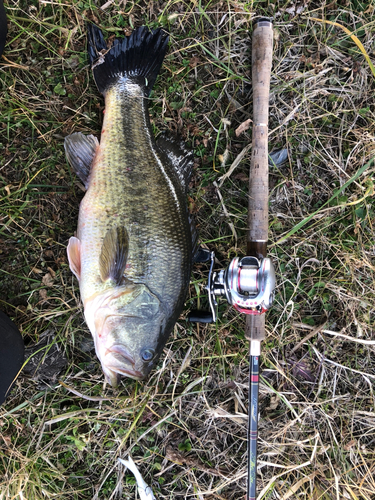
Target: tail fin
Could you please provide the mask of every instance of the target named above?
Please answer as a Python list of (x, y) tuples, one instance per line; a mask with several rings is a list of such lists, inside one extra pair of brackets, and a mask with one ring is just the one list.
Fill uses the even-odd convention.
[(104, 94), (108, 88), (117, 82), (119, 78), (126, 78), (143, 87), (147, 97), (150, 93), (154, 84), (166, 53), (169, 36), (162, 28), (150, 31), (147, 27), (143, 26), (133, 31), (130, 36), (123, 38), (116, 38), (111, 46), (107, 46), (101, 31), (96, 25), (88, 24), (88, 53), (95, 81), (99, 91)]

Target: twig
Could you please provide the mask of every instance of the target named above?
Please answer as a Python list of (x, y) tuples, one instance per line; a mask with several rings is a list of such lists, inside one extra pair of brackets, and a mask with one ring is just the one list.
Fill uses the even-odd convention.
[(252, 146), (252, 143), (243, 148), (243, 149), (237, 156), (233, 162), (229, 170), (224, 175), (219, 178), (219, 188), (220, 188), (225, 180), (230, 177), (230, 176), (233, 172), (235, 169), (246, 155)]
[[(313, 337), (323, 329), (326, 324), (327, 323), (325, 323), (315, 328), (311, 327), (310, 327), (313, 331), (311, 332), (304, 338), (294, 347), (290, 353), (290, 355), (294, 354), (301, 346), (311, 338)], [(307, 325), (305, 326), (309, 326), (311, 325)]]
[[(307, 329), (312, 329), (315, 331), (310, 334), (302, 341), (295, 347), (292, 349), (291, 353), (295, 352), (302, 344), (317, 333), (319, 332), (334, 336), (343, 338), (343, 339), (347, 340), (366, 345), (375, 345), (375, 341), (371, 340), (363, 340), (337, 332), (332, 331), (323, 329), (320, 327), (317, 329), (312, 326), (306, 324), (300, 323), (294, 323), (292, 326), (296, 328)], [(322, 325), (323, 328), (326, 325)]]
[(114, 398), (105, 398), (97, 396), (88, 396), (81, 393), (75, 389), (61, 381), (59, 381), (60, 385), (61, 385), (69, 391), (78, 396), (81, 397), (86, 400), (91, 401), (97, 402), (100, 401), (108, 401)]
[(19, 65), (21, 64), (15, 63), (13, 62), (8, 59), (3, 55), (2, 54), (2, 59), (3, 59), (9, 64), (5, 65), (5, 64), (1, 67), (12, 67), (28, 71), (30, 69), (29, 66)]
[(172, 400), (173, 402), (176, 387), (180, 376), (184, 370), (189, 364), (190, 362), (190, 358), (189, 358), (192, 348), (192, 346), (190, 346), (184, 358), (177, 374), (173, 388), (172, 395)]
[(371, 378), (375, 381), (375, 375), (374, 375), (356, 370), (352, 368), (339, 364), (327, 358), (322, 354), (313, 346), (312, 346), (315, 352), (320, 359), (343, 369), (351, 371), (351, 372), (359, 374), (365, 377), (367, 377)]
[(215, 180), (213, 183), (213, 184), (215, 187), (220, 201), (223, 209), (224, 214), (229, 220), (228, 224), (230, 228), (235, 239), (236, 244), (237, 246), (237, 234), (233, 224), (230, 219), (230, 216), (225, 206), (222, 195), (221, 194), (218, 186)]

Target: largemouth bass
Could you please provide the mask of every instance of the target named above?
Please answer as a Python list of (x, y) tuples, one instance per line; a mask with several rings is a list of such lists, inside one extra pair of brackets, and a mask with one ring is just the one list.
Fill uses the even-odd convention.
[(166, 342), (182, 310), (189, 283), (196, 236), (191, 224), (186, 201), (186, 192), (192, 168), (193, 156), (179, 140), (165, 135), (155, 143), (151, 129), (148, 110), (148, 98), (167, 49), (168, 35), (161, 29), (150, 31), (145, 27), (138, 28), (128, 37), (117, 39), (108, 47), (99, 28), (89, 25), (88, 50), (95, 81), (105, 100), (105, 111), (100, 142), (94, 137), (76, 133), (65, 138), (65, 149), (69, 163), (88, 189), (80, 205), (77, 235), (70, 238), (67, 251), (71, 270), (78, 278), (86, 322), (93, 336), (96, 352), (107, 380), (115, 387), (121, 375), (137, 379), (145, 378), (156, 364)]

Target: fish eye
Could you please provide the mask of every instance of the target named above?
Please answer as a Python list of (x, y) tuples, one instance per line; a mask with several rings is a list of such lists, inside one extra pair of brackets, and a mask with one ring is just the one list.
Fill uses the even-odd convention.
[(151, 361), (154, 356), (154, 350), (152, 349), (144, 349), (141, 353), (142, 359), (145, 361)]

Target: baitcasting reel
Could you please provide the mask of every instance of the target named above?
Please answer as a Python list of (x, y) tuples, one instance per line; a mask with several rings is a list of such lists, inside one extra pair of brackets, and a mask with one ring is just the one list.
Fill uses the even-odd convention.
[(189, 316), (189, 321), (207, 323), (216, 321), (217, 315), (218, 303), (215, 297), (224, 296), (229, 304), (234, 306), (236, 310), (242, 313), (252, 315), (259, 315), (264, 313), (272, 306), (276, 281), (274, 268), (271, 259), (265, 258), (260, 260), (255, 257), (234, 258), (226, 269), (215, 272), (213, 271), (215, 255), (207, 250), (200, 249), (200, 255), (197, 262), (206, 262), (211, 261), (208, 279), (208, 285), (204, 288), (208, 291), (208, 295), (211, 313), (200, 311), (194, 311)]

